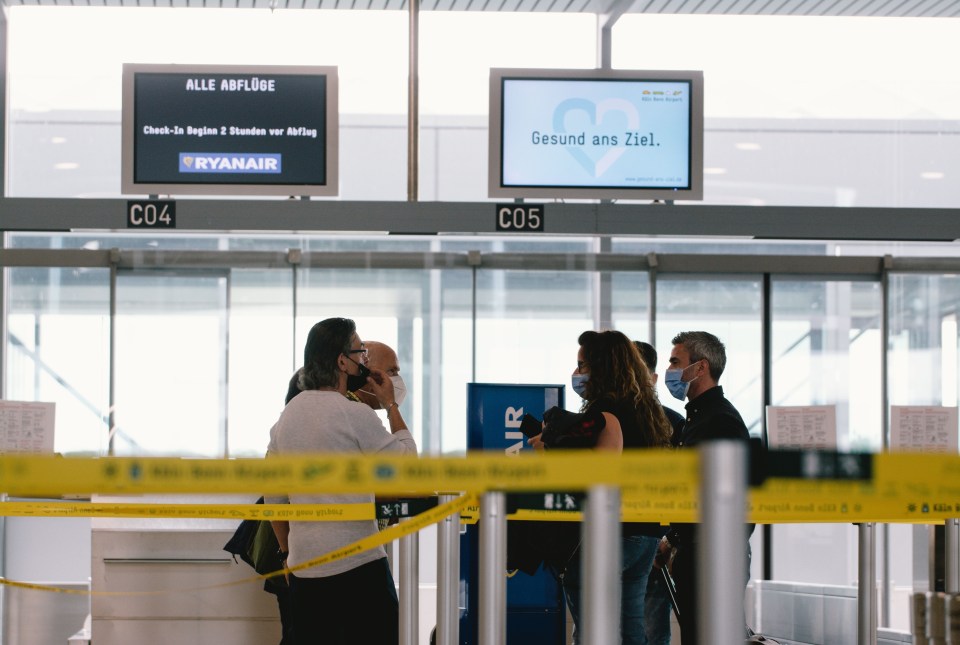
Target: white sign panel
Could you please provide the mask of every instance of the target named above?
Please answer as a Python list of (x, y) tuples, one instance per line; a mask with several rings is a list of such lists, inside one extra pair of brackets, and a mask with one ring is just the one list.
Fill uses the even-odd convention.
[(768, 444), (770, 448), (808, 449), (815, 450), (837, 450), (836, 421), (836, 406), (832, 405), (822, 406), (770, 406), (766, 407)]
[(54, 424), (55, 404), (48, 402), (25, 402), (0, 400), (0, 453), (54, 453)]
[(950, 454), (958, 452), (958, 407), (922, 406), (891, 406), (891, 449), (895, 451), (913, 451)]

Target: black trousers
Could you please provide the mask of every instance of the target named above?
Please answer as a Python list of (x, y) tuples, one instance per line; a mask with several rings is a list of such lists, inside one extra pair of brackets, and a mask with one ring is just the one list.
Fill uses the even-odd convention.
[(293, 631), (293, 603), (292, 594), (289, 587), (284, 582), (283, 586), (277, 585), (270, 592), (276, 596), (279, 610), (281, 626), (281, 639), (279, 645), (295, 645), (295, 639)]
[[(698, 645), (697, 624), (697, 614), (698, 610), (697, 595), (698, 591), (697, 574), (697, 554), (698, 544), (694, 541), (685, 544), (679, 548), (673, 561), (672, 573), (677, 589), (677, 603), (680, 615), (679, 625), (681, 629), (681, 645)], [(746, 568), (743, 579), (744, 591), (749, 578), (751, 555), (749, 543), (746, 543)], [(746, 622), (744, 616), (744, 632), (746, 635)]]
[(293, 602), (294, 634), (297, 645), (352, 645), (362, 643), (366, 645), (394, 645), (398, 643), (399, 621), (398, 598), (386, 558), (382, 558), (340, 574), (321, 578), (306, 578), (290, 577)]

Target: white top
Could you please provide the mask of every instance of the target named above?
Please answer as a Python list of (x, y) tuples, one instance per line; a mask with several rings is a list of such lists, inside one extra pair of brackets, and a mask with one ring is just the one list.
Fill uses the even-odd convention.
[[(417, 454), (417, 445), (408, 429), (391, 434), (383, 425), (376, 413), (365, 404), (352, 401), (335, 391), (307, 390), (299, 394), (286, 406), (270, 432), (269, 454), (276, 455), (303, 453), (384, 453)], [(379, 532), (375, 520), (335, 522), (290, 522), (288, 566), (292, 567)], [(324, 577), (338, 574), (387, 556), (382, 546), (328, 564), (296, 572), (297, 577)], [(374, 494), (352, 494), (348, 495), (314, 495), (266, 496), (266, 503), (326, 504), (374, 503)]]

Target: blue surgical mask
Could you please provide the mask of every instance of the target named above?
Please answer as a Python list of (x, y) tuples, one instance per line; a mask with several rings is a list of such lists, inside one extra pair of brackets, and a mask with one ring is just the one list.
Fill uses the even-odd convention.
[(683, 371), (694, 364), (690, 364), (685, 368), (671, 368), (666, 370), (664, 374), (664, 383), (671, 395), (675, 398), (682, 401), (686, 398), (692, 380), (696, 380), (695, 378), (688, 382), (682, 380)]
[(571, 382), (573, 390), (582, 398), (584, 398), (587, 383), (589, 380), (589, 374), (575, 374), (577, 373), (571, 375)]

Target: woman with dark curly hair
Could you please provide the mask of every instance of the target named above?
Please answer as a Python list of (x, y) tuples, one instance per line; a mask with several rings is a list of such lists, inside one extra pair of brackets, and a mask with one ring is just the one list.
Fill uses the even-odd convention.
[[(669, 448), (672, 429), (656, 396), (652, 377), (633, 342), (619, 331), (585, 331), (578, 338), (577, 366), (571, 377), (573, 388), (582, 399), (581, 412), (593, 417), (599, 412), (605, 421), (595, 443), (596, 449)], [(637, 523), (623, 523), (622, 528), (622, 557), (621, 630), (622, 644), (646, 645), (644, 622), (644, 603), (648, 578), (663, 530), (659, 524)], [(579, 643), (581, 574), (579, 552), (560, 573), (567, 602), (575, 623), (574, 643)]]

